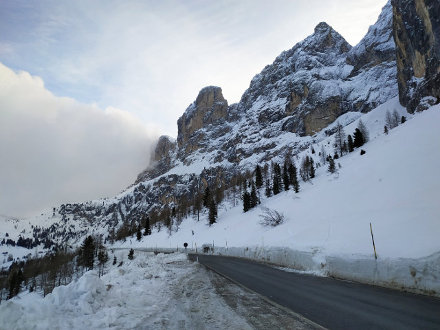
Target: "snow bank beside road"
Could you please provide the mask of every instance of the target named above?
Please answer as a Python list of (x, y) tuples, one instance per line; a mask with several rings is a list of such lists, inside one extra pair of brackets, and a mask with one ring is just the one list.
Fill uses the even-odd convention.
[(251, 328), (245, 320), (234, 312), (216, 293), (204, 269), (193, 263), (188, 261), (185, 254), (153, 255), (155, 254), (136, 251), (134, 260), (127, 260), (128, 250), (116, 251), (118, 262), (124, 259), (124, 264), (120, 267), (108, 265), (109, 272), (99, 279), (95, 271), (89, 271), (78, 280), (67, 285), (55, 288), (52, 293), (43, 298), (38, 293), (22, 293), (17, 297), (0, 304), (0, 329), (162, 329), (186, 329), (217, 328), (247, 329)]

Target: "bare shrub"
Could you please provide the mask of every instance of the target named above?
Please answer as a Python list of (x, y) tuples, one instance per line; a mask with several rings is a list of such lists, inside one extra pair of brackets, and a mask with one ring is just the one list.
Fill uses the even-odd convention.
[(285, 218), (284, 215), (275, 210), (272, 210), (266, 207), (262, 207), (263, 212), (264, 213), (258, 216), (261, 218), (260, 224), (264, 226), (272, 226), (274, 227), (284, 222)]

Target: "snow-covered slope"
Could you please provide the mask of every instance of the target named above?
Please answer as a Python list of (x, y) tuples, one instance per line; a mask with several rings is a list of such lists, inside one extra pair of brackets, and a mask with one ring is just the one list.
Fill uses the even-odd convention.
[[(440, 204), (438, 200), (440, 188), (440, 177), (436, 175), (440, 160), (440, 139), (439, 135), (440, 105), (418, 115), (384, 135), (383, 128), (385, 109), (396, 109), (408, 116), (394, 99), (360, 118), (370, 129), (371, 141), (362, 147), (367, 153), (361, 156), (358, 150), (337, 160), (341, 167), (336, 174), (327, 173), (327, 166), (318, 168), (316, 178), (309, 182), (301, 182), (301, 190), (297, 195), (291, 190), (269, 198), (264, 197), (261, 190), (262, 205), (243, 214), (241, 200), (238, 206), (233, 207), (228, 203), (220, 209), (218, 223), (208, 227), (207, 214), (198, 222), (191, 217), (183, 221), (178, 230), (170, 236), (166, 230), (144, 238), (141, 245), (169, 247), (182, 246), (185, 241), (191, 245), (215, 242), (219, 246), (249, 246), (263, 245), (272, 246), (285, 246), (304, 251), (311, 251), (317, 248), (326, 254), (373, 255), (369, 223), (373, 224), (378, 252), (381, 257), (424, 257), (440, 250), (440, 241), (436, 239), (440, 231)], [(264, 206), (282, 212), (286, 218), (285, 223), (275, 228), (264, 227), (259, 224), (259, 217)], [(314, 144), (314, 150), (321, 150), (321, 145), (332, 151), (331, 137)], [(354, 131), (358, 119), (344, 129), (348, 132)], [(307, 154), (314, 157), (319, 162), (318, 156), (313, 156), (308, 150), (299, 155), (300, 158)]]
[[(185, 241), (194, 249), (206, 243), (214, 244), (218, 252), (274, 261), (299, 268), (342, 276), (341, 269), (336, 264), (343, 264), (348, 273), (349, 266), (358, 265), (361, 269), (352, 268), (350, 273), (343, 276), (369, 281), (376, 277), (382, 282), (392, 282), (422, 290), (440, 290), (440, 282), (434, 277), (440, 268), (440, 223), (439, 219), (440, 207), (438, 200), (440, 188), (440, 178), (437, 174), (440, 163), (440, 104), (418, 115), (384, 135), (383, 130), (384, 116), (387, 110), (398, 110), (401, 115), (409, 116), (395, 98), (362, 116), (362, 120), (370, 130), (371, 141), (362, 147), (367, 153), (361, 156), (358, 150), (337, 160), (340, 167), (337, 174), (327, 173), (327, 166), (318, 168), (316, 178), (307, 183), (301, 182), (301, 191), (296, 194), (291, 190), (269, 198), (262, 197), (261, 205), (243, 214), (241, 201), (234, 207), (231, 199), (219, 209), (218, 223), (208, 226), (208, 214), (202, 215), (199, 222), (193, 217), (184, 220), (171, 234), (165, 229), (143, 238), (141, 243), (132, 238), (121, 246), (164, 247), (182, 247)], [(285, 222), (277, 227), (264, 227), (259, 222), (265, 206), (285, 215)], [(371, 239), (370, 223), (372, 223), (378, 257), (375, 267), (383, 267), (381, 275), (372, 275), (365, 270), (375, 261)], [(315, 150), (321, 150), (321, 146), (332, 152), (332, 137), (324, 139), (313, 145)], [(353, 131), (359, 123), (357, 119), (344, 128), (347, 133)], [(413, 280), (410, 272), (411, 267), (421, 272)], [(300, 158), (307, 154), (320, 160), (308, 150), (300, 154)], [(353, 260), (348, 266), (342, 260)], [(279, 254), (291, 254), (283, 259)]]

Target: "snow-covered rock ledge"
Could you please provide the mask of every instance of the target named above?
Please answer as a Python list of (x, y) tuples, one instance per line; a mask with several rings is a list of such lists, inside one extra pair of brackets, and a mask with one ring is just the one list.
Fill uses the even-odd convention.
[(440, 296), (440, 251), (428, 257), (415, 259), (411, 258), (380, 258), (376, 259), (372, 256), (324, 256), (318, 250), (310, 252), (299, 251), (284, 247), (269, 247), (256, 246), (252, 247), (233, 247), (225, 248), (216, 246), (214, 254), (231, 256), (255, 260), (310, 273), (316, 275), (327, 276), (402, 290), (429, 295)]

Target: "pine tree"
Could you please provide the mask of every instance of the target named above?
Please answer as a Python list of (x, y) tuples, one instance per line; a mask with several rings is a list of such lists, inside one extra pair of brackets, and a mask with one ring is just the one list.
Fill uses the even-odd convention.
[(388, 129), (386, 125), (384, 127), (384, 134), (388, 135)]
[(209, 207), (209, 225), (216, 223), (217, 215), (217, 206), (213, 199), (211, 199)]
[(255, 185), (252, 185), (250, 196), (250, 208), (252, 208), (258, 205), (259, 204), (259, 200), (256, 192), (256, 188)]
[(353, 144), (355, 148), (361, 147), (364, 143), (364, 140), (362, 132), (357, 128), (356, 127), (354, 134), (354, 140)]
[(283, 168), (283, 178), (284, 190), (287, 191), (289, 190), (289, 185), (290, 183), (288, 169), (287, 164), (285, 161)]
[(263, 186), (263, 180), (261, 168), (258, 164), (256, 167), (255, 174), (255, 184), (258, 190), (259, 189)]
[(251, 199), (250, 195), (246, 190), (243, 194), (242, 198), (243, 200), (243, 211), (246, 212), (252, 207), (250, 207)]
[(128, 257), (129, 260), (133, 260), (134, 258), (134, 250), (131, 248), (129, 252)]
[(296, 167), (294, 163), (291, 163), (289, 166), (289, 180), (292, 185), (295, 192), (296, 193), (300, 192), (299, 191), (299, 184), (297, 176), (297, 171)]
[(357, 128), (361, 131), (364, 141), (364, 143), (367, 143), (369, 140), (369, 134), (368, 130), (362, 120), (360, 118)]
[(145, 225), (144, 236), (151, 235), (150, 218), (147, 216), (145, 220)]
[(336, 168), (335, 163), (332, 157), (329, 156), (328, 161), (329, 161), (328, 172), (332, 173), (332, 174), (336, 172)]
[(314, 162), (312, 157), (310, 157), (310, 169), (309, 167), (310, 174), (310, 178), (314, 178), (315, 177), (315, 173)]
[(138, 225), (136, 235), (137, 241), (140, 241), (142, 237), (141, 228), (139, 223)]
[(352, 136), (349, 134), (347, 138), (347, 142), (348, 150), (349, 152), (353, 152), (354, 148), (354, 144)]
[(207, 208), (209, 208), (210, 202), (212, 197), (210, 191), (209, 186), (207, 186), (205, 190), (204, 196), (203, 199), (203, 205)]
[(117, 261), (116, 255), (115, 257), (114, 255), (113, 263), (111, 264), (116, 265)]
[(270, 186), (270, 182), (269, 178), (266, 179), (265, 190), (265, 196), (267, 197), (271, 197), (272, 193), (272, 190)]
[(80, 256), (79, 261), (80, 265), (84, 267), (88, 270), (93, 269), (94, 261), (95, 243), (92, 236), (88, 236), (84, 241), (80, 249)]
[(281, 170), (279, 164), (275, 163), (274, 162), (274, 167), (273, 186), (273, 194), (276, 195), (279, 193), (280, 193), (281, 187)]
[(302, 160), (301, 162), (300, 171), (300, 175), (304, 182), (308, 181), (310, 178), (310, 158), (309, 156), (305, 156)]
[(404, 124), (406, 122), (406, 118), (407, 117), (403, 116), (401, 118), (401, 124)]

